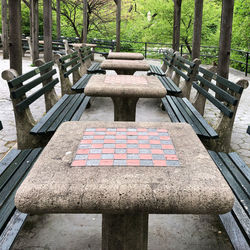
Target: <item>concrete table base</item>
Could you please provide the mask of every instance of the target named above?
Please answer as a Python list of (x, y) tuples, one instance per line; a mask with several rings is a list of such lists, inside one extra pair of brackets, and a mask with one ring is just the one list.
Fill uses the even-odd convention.
[(148, 214), (137, 213), (139, 214), (102, 214), (102, 250), (115, 250), (119, 249), (128, 250), (146, 250), (148, 242)]
[[(114, 121), (135, 121), (136, 115), (136, 105), (139, 99), (140, 98), (117, 97), (112, 97), (112, 99), (114, 106)], [(128, 111), (129, 109), (129, 113)]]
[(114, 69), (114, 70), (117, 74), (118, 75), (132, 75), (138, 70), (130, 69), (132, 70), (128, 69), (124, 70), (125, 69)]

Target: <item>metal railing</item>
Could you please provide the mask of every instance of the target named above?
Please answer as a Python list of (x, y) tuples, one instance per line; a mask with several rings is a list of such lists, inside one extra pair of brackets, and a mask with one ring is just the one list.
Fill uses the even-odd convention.
[[(139, 52), (143, 54), (145, 58), (162, 58), (162, 53), (167, 49), (172, 47), (172, 43), (161, 43), (145, 42), (131, 41), (121, 40), (121, 51), (134, 52)], [(230, 62), (231, 67), (244, 71), (246, 76), (249, 72), (248, 67), (249, 56), (250, 52), (236, 49), (231, 49)], [(206, 46), (202, 45), (201, 48), (200, 57), (203, 58), (203, 62), (210, 63), (214, 61), (218, 61), (219, 46)], [(180, 44), (180, 51), (181, 55), (187, 54), (191, 57), (190, 53), (185, 44)], [(96, 39), (98, 40), (109, 41), (104, 39)], [(109, 40), (110, 41), (116, 42), (113, 40)], [(189, 46), (192, 48), (192, 45)]]

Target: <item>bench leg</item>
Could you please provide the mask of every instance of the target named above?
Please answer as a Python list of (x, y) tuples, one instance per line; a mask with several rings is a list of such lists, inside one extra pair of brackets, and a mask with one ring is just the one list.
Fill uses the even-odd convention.
[(102, 250), (115, 250), (119, 249), (128, 250), (146, 250), (148, 243), (148, 214), (143, 214), (139, 213), (137, 214), (103, 214), (102, 223)]

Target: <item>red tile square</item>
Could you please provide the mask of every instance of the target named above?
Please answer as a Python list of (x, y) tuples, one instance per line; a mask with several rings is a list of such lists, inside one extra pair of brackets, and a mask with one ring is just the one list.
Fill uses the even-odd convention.
[(165, 155), (166, 160), (178, 160), (177, 156), (175, 155)]
[(153, 160), (154, 166), (167, 166), (166, 161), (164, 160)]
[(113, 160), (108, 159), (108, 160), (103, 159), (101, 160), (100, 161), (99, 165), (102, 166), (113, 166)]
[(162, 132), (166, 133), (169, 132), (165, 129), (157, 129), (157, 132)]
[(127, 160), (127, 165), (130, 166), (140, 166), (140, 160), (136, 160), (132, 159), (131, 160)]
[(100, 159), (101, 158), (101, 154), (89, 154), (88, 157), (88, 159)]
[(72, 166), (85, 166), (86, 164), (86, 160), (74, 160), (71, 165)]
[(134, 140), (130, 139), (132, 140), (127, 140), (127, 144), (138, 144), (138, 140)]
[(128, 130), (127, 135), (137, 135), (137, 132), (135, 131), (129, 131)]
[(139, 153), (139, 149), (137, 148), (128, 148), (127, 151), (128, 154), (138, 154)]
[(113, 143), (111, 144), (115, 143), (115, 140), (114, 139), (104, 139), (104, 143)]
[(150, 144), (161, 144), (160, 140), (150, 140)]
[(162, 144), (162, 149), (174, 149), (174, 146), (171, 144)]
[(128, 130), (125, 128), (117, 128), (116, 130), (119, 132), (126, 132)]
[(160, 136), (160, 139), (163, 140), (170, 140), (170, 136)]
[(90, 139), (85, 139), (81, 140), (81, 143), (84, 144), (91, 144), (92, 142), (92, 140)]
[(104, 134), (109, 135), (115, 135), (117, 133), (114, 131), (106, 131), (106, 133)]
[(97, 128), (94, 130), (99, 131), (106, 131), (106, 128)]
[(116, 151), (115, 150), (114, 148), (103, 148), (102, 151), (102, 153), (108, 154), (112, 154)]
[(148, 135), (153, 136), (155, 136), (159, 134), (156, 132), (148, 132)]
[(163, 154), (163, 150), (159, 149), (151, 149), (152, 154)]
[(148, 130), (145, 128), (137, 128), (137, 131), (142, 132), (146, 132)]
[(150, 154), (140, 154), (140, 159), (152, 159), (152, 155)]
[(126, 148), (126, 144), (116, 144), (116, 148)]
[(114, 159), (127, 159), (127, 155), (125, 154), (114, 154)]
[(148, 140), (148, 136), (143, 135), (139, 135), (138, 138), (138, 139), (143, 140)]
[(89, 149), (78, 149), (76, 153), (77, 154), (88, 154), (89, 153)]
[(91, 147), (94, 148), (103, 148), (103, 144), (92, 144)]
[(92, 131), (86, 131), (85, 130), (84, 135), (94, 135), (96, 133)]
[(150, 148), (150, 144), (139, 144), (139, 148), (143, 148), (146, 149)]

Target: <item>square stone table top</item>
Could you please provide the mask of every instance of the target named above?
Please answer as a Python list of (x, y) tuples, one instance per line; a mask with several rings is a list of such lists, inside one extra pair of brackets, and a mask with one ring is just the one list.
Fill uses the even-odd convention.
[(111, 97), (116, 96), (131, 97), (154, 98), (160, 98), (166, 96), (166, 90), (158, 78), (154, 76), (144, 76), (122, 75), (93, 75), (90, 79), (84, 91), (85, 95), (94, 96)]
[[(234, 197), (231, 190), (190, 125), (186, 124), (145, 122), (66, 122), (61, 125), (42, 152), (26, 178), (17, 191), (15, 199), (15, 204), (20, 211), (33, 214), (50, 213), (143, 213), (208, 214), (221, 214), (231, 210), (234, 202)], [(141, 162), (134, 161), (133, 156)], [(81, 163), (76, 164), (80, 159)]]
[(107, 59), (118, 59), (125, 60), (123, 59), (128, 60), (143, 60), (144, 58), (143, 54), (139, 53), (122, 52), (109, 52), (108, 57), (107, 55)]
[(127, 60), (109, 59), (105, 59), (100, 65), (101, 68), (107, 70), (115, 70), (117, 69), (128, 70), (143, 71), (147, 71), (151, 68), (150, 67), (146, 60)]
[(76, 48), (80, 48), (84, 46), (91, 47), (93, 48), (97, 46), (96, 44), (82, 43), (72, 43), (71, 45)]

